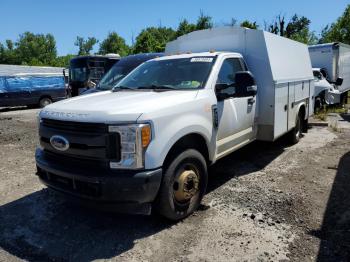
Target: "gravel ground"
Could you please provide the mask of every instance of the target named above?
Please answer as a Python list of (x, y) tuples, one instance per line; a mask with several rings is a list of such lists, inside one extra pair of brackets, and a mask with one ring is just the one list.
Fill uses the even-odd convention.
[(221, 160), (210, 169), (209, 187), (200, 210), (181, 222), (173, 224), (155, 216), (130, 216), (99, 212), (74, 205), (42, 186), (35, 175), (34, 149), (37, 143), (37, 127), (36, 116), (39, 110), (0, 110), (0, 261), (88, 261), (95, 260), (128, 261), (338, 261), (350, 261), (350, 129), (344, 128), (339, 131), (334, 128), (313, 127), (302, 139), (299, 144), (289, 147), (283, 139), (273, 143), (256, 142)]

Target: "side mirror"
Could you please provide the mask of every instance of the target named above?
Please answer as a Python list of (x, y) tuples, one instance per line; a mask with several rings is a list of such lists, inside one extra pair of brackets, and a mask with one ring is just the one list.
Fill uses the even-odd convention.
[(228, 86), (228, 85), (224, 83), (217, 83), (215, 86), (216, 93), (217, 92), (219, 92), (229, 87)]
[(256, 83), (254, 77), (251, 72), (247, 71), (241, 71), (236, 73), (235, 78), (236, 93), (235, 96), (237, 97), (254, 96), (257, 94), (257, 90)]
[(343, 78), (337, 78), (336, 83), (335, 81), (335, 85), (340, 86), (341, 86), (343, 82)]

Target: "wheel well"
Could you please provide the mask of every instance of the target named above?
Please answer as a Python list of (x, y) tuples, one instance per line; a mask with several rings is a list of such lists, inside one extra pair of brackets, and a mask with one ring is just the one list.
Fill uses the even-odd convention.
[(52, 100), (52, 97), (49, 95), (42, 95), (39, 99), (39, 103), (40, 101), (40, 100), (44, 98), (48, 98)]
[(305, 105), (302, 105), (299, 109), (299, 115), (300, 115), (302, 120), (304, 120), (306, 115), (306, 112)]
[(302, 105), (299, 110), (299, 114), (301, 118), (302, 124), (301, 129), (302, 127), (302, 132), (307, 133), (308, 131), (308, 119), (305, 119), (306, 114), (306, 110), (305, 105)]
[(167, 166), (169, 165), (171, 160), (177, 155), (183, 151), (187, 149), (195, 149), (199, 151), (201, 153), (208, 163), (210, 162), (209, 157), (209, 153), (206, 141), (201, 135), (193, 133), (194, 134), (189, 134), (181, 138), (172, 146), (167, 155), (164, 161), (164, 162), (163, 166)]
[(325, 92), (327, 91), (324, 90), (320, 92), (315, 98), (319, 98), (323, 100), (325, 99)]

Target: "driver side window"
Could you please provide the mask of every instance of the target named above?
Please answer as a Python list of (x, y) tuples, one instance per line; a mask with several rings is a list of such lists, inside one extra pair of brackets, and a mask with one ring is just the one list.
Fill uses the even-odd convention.
[(225, 59), (222, 65), (218, 75), (217, 83), (220, 84), (224, 84), (231, 85), (230, 87), (222, 91), (222, 93), (225, 93), (231, 95), (235, 93), (235, 85), (234, 87), (235, 81), (235, 76), (236, 72), (240, 71), (244, 71), (243, 70), (242, 66), (238, 58), (227, 58), (229, 59)]

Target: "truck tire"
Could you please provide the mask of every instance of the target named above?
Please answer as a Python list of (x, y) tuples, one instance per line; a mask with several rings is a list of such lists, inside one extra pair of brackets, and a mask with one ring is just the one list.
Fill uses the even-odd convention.
[(48, 105), (52, 103), (52, 100), (48, 97), (43, 97), (45, 98), (41, 98), (39, 102), (40, 109), (41, 108), (43, 108)]
[(316, 97), (315, 99), (314, 112), (317, 113), (321, 111), (323, 107), (323, 102), (321, 97)]
[(206, 160), (197, 150), (191, 149), (187, 149), (175, 157), (168, 166), (165, 171), (160, 189), (155, 205), (155, 211), (161, 215), (171, 220), (176, 221), (183, 219), (189, 215), (197, 209), (205, 193), (208, 179)]
[(303, 124), (302, 118), (300, 112), (299, 112), (296, 118), (296, 121), (295, 126), (291, 132), (290, 132), (289, 136), (290, 143), (293, 145), (298, 143), (299, 142), (302, 135), (302, 129), (303, 131), (302, 122)]

